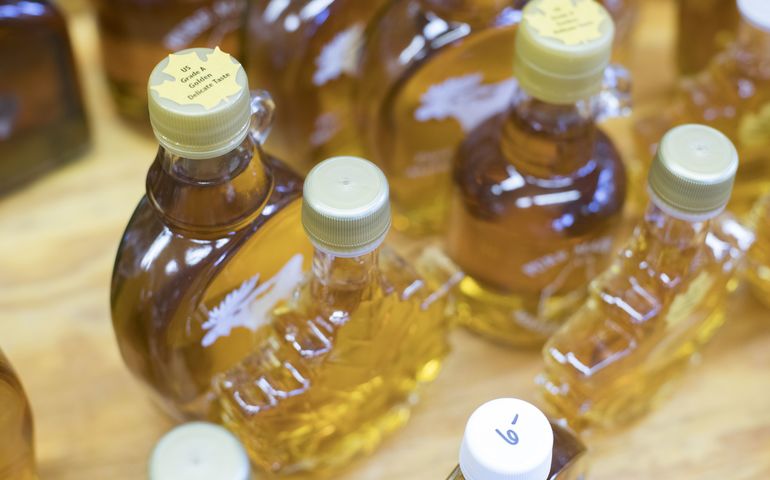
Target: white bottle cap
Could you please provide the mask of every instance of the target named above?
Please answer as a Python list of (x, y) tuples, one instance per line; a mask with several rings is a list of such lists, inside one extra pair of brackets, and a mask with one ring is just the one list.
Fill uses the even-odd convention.
[(149, 465), (149, 480), (247, 480), (251, 478), (249, 458), (245, 450), (237, 438), (225, 428), (214, 424), (202, 422), (192, 422), (177, 427), (162, 437), (152, 452)]
[(758, 28), (765, 30), (770, 31), (770, 1), (766, 0), (738, 0), (737, 2), (740, 13), (746, 20)]
[(544, 414), (536, 407), (524, 401), (511, 398), (501, 398), (485, 403), (472, 414), (468, 421), (460, 451), (460, 467), (466, 480), (547, 480), (550, 473), (554, 438), (550, 423)]

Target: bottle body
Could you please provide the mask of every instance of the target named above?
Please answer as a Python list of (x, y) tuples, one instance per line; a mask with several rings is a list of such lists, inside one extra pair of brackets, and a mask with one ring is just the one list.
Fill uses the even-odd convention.
[(752, 212), (750, 222), (755, 234), (755, 242), (749, 251), (746, 272), (746, 276), (758, 300), (770, 307), (770, 221), (770, 196), (765, 196), (759, 200)]
[(211, 378), (234, 364), (249, 352), (253, 345), (256, 323), (279, 298), (288, 294), (301, 278), (302, 264), (309, 265), (311, 248), (300, 226), (301, 179), (279, 161), (264, 154), (250, 135), (237, 149), (222, 157), (205, 160), (181, 159), (161, 149), (148, 174), (147, 195), (139, 204), (125, 231), (117, 256), (113, 274), (111, 296), (113, 325), (124, 360), (133, 373), (146, 383), (162, 405), (175, 417), (199, 418), (214, 417), (210, 410), (212, 403)]
[(128, 119), (143, 123), (147, 122), (147, 79), (155, 65), (171, 52), (193, 47), (219, 47), (238, 56), (238, 33), (246, 0), (167, 0), (157, 1), (129, 0), (92, 0), (96, 10), (102, 57), (107, 82), (118, 112)]
[(0, 44), (0, 160), (0, 191), (8, 190), (55, 166), (71, 159), (84, 151), (88, 142), (88, 129), (66, 23), (62, 15), (50, 2), (42, 1), (22, 2), (0, 1), (3, 15), (0, 19), (0, 36), (3, 40)]
[(680, 84), (671, 100), (660, 110), (653, 112), (637, 121), (634, 128), (640, 156), (646, 158), (655, 151), (656, 146), (663, 134), (676, 124), (699, 123), (711, 126), (725, 133), (735, 144), (740, 154), (741, 164), (729, 209), (740, 216), (746, 215), (760, 196), (770, 190), (770, 163), (768, 156), (770, 141), (767, 119), (770, 113), (770, 32), (758, 28), (744, 20), (740, 27), (737, 40), (726, 50), (714, 58), (704, 71)]
[(217, 384), (224, 424), (241, 438), (256, 465), (266, 471), (278, 474), (293, 474), (310, 471), (322, 475), (338, 469), (358, 454), (371, 452), (383, 438), (406, 422), (420, 386), (435, 379), (448, 348), (444, 300), (432, 295), (427, 284), (417, 277), (406, 263), (385, 246), (358, 257), (342, 258), (316, 250), (312, 271), (290, 299), (277, 305), (267, 323), (256, 332), (258, 341), (250, 356), (217, 378)]
[(29, 405), (23, 389), (16, 375), (4, 354), (0, 350), (0, 406), (0, 439), (0, 479), (7, 480), (37, 480), (34, 454), (32, 417)]
[(358, 56), (364, 40), (364, 31), (388, 1), (382, 0), (363, 2), (356, 0), (337, 0), (326, 2), (320, 9), (308, 2), (292, 2), (277, 10), (274, 3), (266, 0), (251, 0), (248, 5), (246, 40), (244, 51), (244, 62), (249, 76), (255, 84), (272, 92), (280, 112), (273, 133), (267, 143), (267, 147), (300, 171), (306, 171), (325, 158), (336, 155), (357, 155), (362, 153), (361, 142), (357, 139), (353, 113), (354, 90), (358, 75)]
[(577, 430), (591, 427), (608, 428), (626, 424), (644, 414), (652, 407), (663, 388), (683, 371), (691, 359), (714, 334), (724, 321), (725, 299), (736, 286), (734, 274), (752, 236), (727, 214), (710, 220), (694, 222), (674, 218), (652, 204), (630, 242), (616, 258), (611, 266), (591, 284), (589, 299), (544, 346), (545, 372), (541, 379), (544, 396), (554, 411)]
[(715, 55), (727, 46), (733, 38), (740, 19), (735, 0), (678, 0), (677, 62), (680, 74), (685, 75), (693, 75), (704, 69)]
[(456, 302), (459, 321), (474, 331), (495, 340), (514, 345), (537, 345), (542, 343), (584, 299), (588, 282), (605, 268), (620, 223), (625, 194), (625, 171), (619, 155), (611, 141), (594, 123), (591, 102), (560, 106), (538, 101), (519, 90), (515, 95), (510, 111), (489, 120), (476, 129), (458, 148), (454, 169), (454, 188), (448, 224), (446, 247), (448, 255), (466, 275), (459, 285)]

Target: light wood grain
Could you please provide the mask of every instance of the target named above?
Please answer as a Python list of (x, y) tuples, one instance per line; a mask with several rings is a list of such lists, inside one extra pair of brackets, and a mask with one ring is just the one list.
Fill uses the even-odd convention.
[[(88, 156), (0, 201), (0, 343), (19, 371), (28, 392), (35, 415), (40, 473), (44, 480), (124, 480), (145, 478), (146, 459), (155, 441), (171, 424), (150, 403), (145, 393), (124, 368), (113, 337), (108, 310), (109, 277), (121, 232), (144, 188), (144, 175), (155, 153), (155, 141), (122, 125), (112, 110), (100, 75), (93, 19), (82, 13), (72, 20), (76, 47), (87, 97), (94, 141)], [(728, 324), (704, 353), (701, 361), (656, 412), (632, 428), (607, 437), (591, 439), (593, 480), (667, 479), (734, 480), (770, 478), (770, 314), (744, 292), (740, 292), (731, 303)], [(360, 460), (341, 477), (345, 479), (443, 479), (455, 464), (464, 422), (474, 407), (491, 398), (512, 395), (535, 401), (534, 377), (542, 366), (538, 352), (512, 352), (490, 345), (459, 330), (452, 337), (454, 349), (439, 380), (429, 388), (408, 426), (386, 442), (376, 455)], [(661, 2), (645, 2), (643, 25), (637, 39), (640, 49), (637, 65), (639, 99), (666, 89), (673, 77), (668, 50), (671, 41), (672, 9)]]

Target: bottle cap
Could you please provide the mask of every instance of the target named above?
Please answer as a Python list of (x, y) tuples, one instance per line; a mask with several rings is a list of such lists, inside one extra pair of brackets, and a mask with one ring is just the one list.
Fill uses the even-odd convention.
[(770, 2), (767, 0), (738, 0), (737, 2), (738, 8), (741, 14), (745, 19), (756, 27), (770, 32)]
[(501, 398), (486, 403), (477, 409), (468, 420), (460, 451), (460, 467), (466, 480), (547, 480), (550, 473), (554, 439), (552, 428), (547, 418), (539, 409), (525, 401), (512, 398)]
[(614, 32), (614, 24), (608, 12), (595, 0), (533, 0), (524, 8), (522, 20), (516, 36), (514, 71), (521, 88), (533, 97), (550, 103), (569, 104), (596, 94), (601, 90), (604, 72), (610, 61)]
[(316, 247), (339, 256), (355, 256), (367, 253), (380, 245), (390, 227), (391, 219), (388, 182), (382, 171), (371, 162), (357, 157), (341, 156), (327, 159), (314, 167), (307, 176), (304, 183), (302, 217), (303, 226), (309, 237)]
[(649, 171), (648, 186), (653, 202), (659, 207), (675, 217), (690, 221), (702, 221), (719, 214), (729, 201), (738, 165), (738, 154), (732, 142), (718, 130), (702, 125), (691, 124), (675, 127), (664, 135)]
[(223, 427), (214, 424), (202, 422), (192, 422), (178, 426), (162, 437), (152, 452), (149, 465), (149, 480), (210, 480), (214, 478), (221, 480), (249, 480), (251, 476), (249, 459), (245, 450), (236, 437)]
[(251, 116), (249, 91), (247, 77), (241, 65), (229, 55), (217, 49), (201, 48), (186, 49), (169, 55), (154, 68), (148, 81), (148, 102), (150, 121), (159, 143), (167, 150), (182, 157), (196, 159), (214, 158), (235, 149), (248, 134)]

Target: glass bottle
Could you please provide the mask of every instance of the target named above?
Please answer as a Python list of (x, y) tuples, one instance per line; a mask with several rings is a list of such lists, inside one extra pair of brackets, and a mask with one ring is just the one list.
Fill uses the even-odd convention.
[(238, 56), (239, 50), (238, 33), (242, 20), (246, 0), (91, 0), (97, 12), (97, 23), (101, 46), (101, 57), (108, 85), (118, 111), (123, 116), (140, 124), (147, 123), (147, 79), (157, 63), (170, 53), (192, 47), (219, 47)]
[(22, 386), (8, 360), (0, 350), (0, 407), (0, 449), (0, 479), (7, 480), (38, 480), (35, 464), (33, 438), (33, 426), (30, 408)]
[(586, 450), (579, 438), (568, 429), (550, 421), (538, 408), (524, 401), (512, 398), (502, 398), (487, 402), (474, 411), (467, 423), (459, 457), (459, 464), (446, 480), (506, 480), (514, 478), (518, 480), (582, 480), (586, 466), (585, 461)]
[(212, 479), (223, 480), (251, 480), (251, 469), (248, 456), (243, 446), (234, 435), (224, 428), (215, 424), (204, 422), (190, 422), (178, 426), (163, 436), (158, 442), (152, 452), (149, 463), (149, 480), (208, 480)]
[(456, 296), (458, 320), (472, 330), (498, 342), (522, 346), (541, 344), (584, 299), (588, 282), (604, 268), (620, 224), (625, 195), (625, 170), (619, 154), (608, 136), (596, 125), (597, 119), (608, 114), (600, 97), (603, 72), (609, 61), (613, 34), (612, 22), (605, 9), (590, 0), (557, 2), (535, 0), (526, 7), (516, 40), (517, 83), (508, 110), (489, 119), (473, 130), (457, 149), (454, 168), (454, 186), (446, 238), (447, 254), (466, 275), (460, 283)]
[(770, 4), (764, 0), (738, 0), (738, 6), (742, 17), (736, 41), (709, 64), (708, 68), (698, 75), (682, 82), (676, 91), (675, 96), (662, 111), (657, 109), (635, 123), (635, 133), (641, 155), (645, 158), (654, 153), (658, 141), (671, 127), (686, 123), (702, 123), (722, 131), (734, 142), (741, 156), (742, 166), (737, 178), (730, 209), (739, 216), (745, 216), (759, 197), (770, 189)]
[(715, 55), (722, 50), (733, 40), (739, 21), (739, 16), (736, 6), (736, 0), (678, 0), (677, 62), (680, 74), (685, 75), (693, 75), (704, 69)]
[(410, 265), (381, 244), (390, 226), (390, 206), (387, 180), (382, 172), (371, 163), (356, 157), (335, 157), (318, 164), (305, 179), (302, 216), (304, 228), (315, 248), (312, 270), (288, 301), (279, 303), (256, 333), (258, 340), (250, 355), (216, 380), (224, 423), (242, 439), (255, 465), (273, 474), (290, 475), (308, 471), (321, 477), (340, 468), (358, 454), (373, 451), (383, 438), (405, 423), (422, 385), (435, 379), (448, 348), (444, 297), (414, 273)]
[(236, 61), (218, 49), (195, 48), (170, 55), (157, 66), (150, 77), (150, 120), (161, 147), (147, 175), (147, 194), (138, 205), (126, 229), (118, 251), (112, 279), (111, 302), (113, 324), (123, 358), (132, 372), (147, 384), (163, 406), (176, 417), (212, 417), (211, 377), (228, 369), (254, 348), (261, 319), (274, 303), (291, 292), (311, 258), (312, 247), (303, 234), (300, 222), (301, 179), (276, 159), (264, 153), (259, 145), (268, 133), (273, 106), (267, 93), (258, 91), (250, 101), (246, 74)]
[(770, 195), (764, 195), (757, 203), (752, 212), (749, 222), (755, 234), (755, 242), (749, 251), (746, 270), (746, 276), (757, 299), (770, 308)]
[(545, 397), (555, 414), (579, 431), (589, 427), (606, 428), (624, 425), (650, 410), (665, 387), (683, 371), (691, 359), (714, 334), (724, 321), (725, 299), (736, 286), (734, 275), (752, 239), (752, 235), (729, 216), (719, 216), (729, 199), (738, 163), (737, 153), (731, 142), (717, 130), (701, 125), (685, 125), (672, 129), (663, 139), (649, 173), (650, 204), (632, 238), (606, 271), (591, 283), (589, 299), (544, 346), (545, 372), (541, 380)]
[(51, 2), (38, 0), (20, 1), (0, 0), (0, 191), (9, 190), (47, 170), (74, 158), (86, 149), (89, 137), (78, 79), (66, 24), (63, 16)]
[[(444, 228), (451, 187), (451, 165), (455, 150), (462, 139), (488, 118), (505, 110), (515, 89), (515, 82), (512, 77), (516, 29), (526, 0), (395, 0), (370, 28), (362, 54), (357, 95), (360, 135), (368, 155), (386, 172), (391, 183), (393, 198), (395, 228), (417, 235), (437, 232)], [(606, 0), (626, 25), (631, 24), (633, 1)]]
[(281, 113), (276, 120), (275, 129), (267, 143), (268, 148), (302, 171), (307, 171), (315, 164), (331, 156), (363, 153), (357, 134), (353, 112), (354, 89), (358, 75), (358, 58), (364, 39), (364, 32), (370, 23), (390, 0), (337, 0), (284, 2), (273, 0), (249, 0), (244, 55), (245, 68), (252, 81), (274, 93), (277, 108)]

